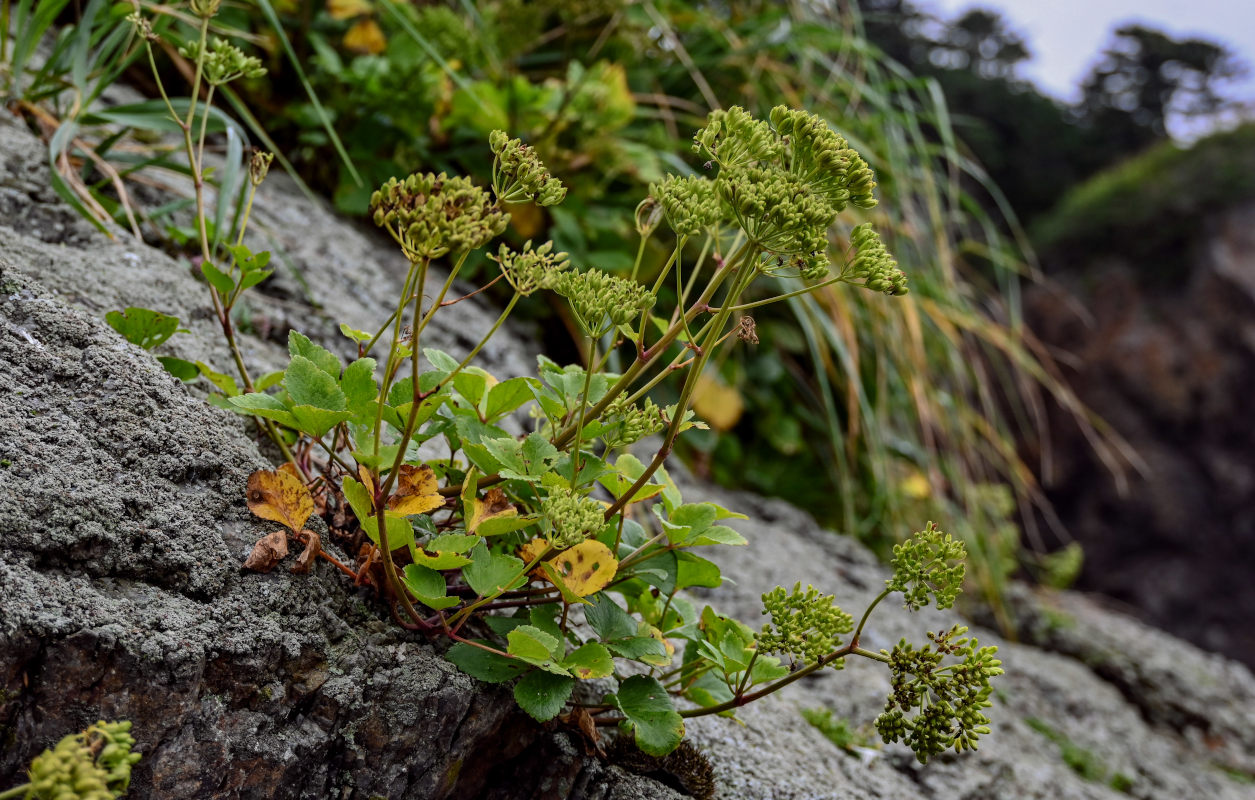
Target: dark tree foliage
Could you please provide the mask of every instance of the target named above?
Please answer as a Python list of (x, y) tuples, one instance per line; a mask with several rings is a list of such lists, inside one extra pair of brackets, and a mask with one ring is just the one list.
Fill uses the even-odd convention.
[(948, 22), (926, 12), (908, 0), (855, 0), (868, 40), (917, 74), (937, 80), (954, 114), (956, 130), (1022, 221), (1028, 221), (1052, 209), (1069, 187), (1167, 137), (1167, 121), (1171, 116), (1198, 117), (1217, 114), (1230, 106), (1222, 93), (1224, 82), (1241, 74), (1241, 67), (1223, 45), (1196, 39), (1180, 41), (1141, 26), (1123, 26), (1084, 84), (1084, 97), (1076, 107), (1059, 103), (1015, 75), (1017, 66), (1032, 56), (1027, 43), (994, 11), (973, 8)]

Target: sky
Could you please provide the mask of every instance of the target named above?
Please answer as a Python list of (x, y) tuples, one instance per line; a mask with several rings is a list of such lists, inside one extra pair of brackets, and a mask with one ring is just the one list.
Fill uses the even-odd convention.
[(1075, 100), (1079, 93), (1077, 86), (1109, 39), (1112, 31), (1125, 22), (1135, 21), (1165, 31), (1176, 38), (1206, 38), (1228, 46), (1249, 67), (1250, 75), (1232, 86), (1232, 97), (1255, 104), (1255, 0), (1063, 0), (919, 0), (918, 6), (932, 9), (943, 17), (952, 18), (959, 12), (974, 7), (990, 8), (1002, 12), (1011, 29), (1025, 38), (1034, 57), (1022, 67), (1021, 75), (1031, 80), (1047, 93), (1064, 100)]

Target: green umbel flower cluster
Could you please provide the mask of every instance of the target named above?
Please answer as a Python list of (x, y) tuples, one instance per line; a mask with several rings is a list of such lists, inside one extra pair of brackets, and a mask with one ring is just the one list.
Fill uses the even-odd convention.
[(893, 575), (885, 582), (888, 590), (903, 593), (905, 606), (911, 611), (929, 605), (930, 596), (935, 599), (936, 608), (943, 609), (952, 607), (961, 589), (965, 573), (966, 550), (962, 542), (943, 532), (930, 520), (925, 530), (915, 533), (911, 539), (894, 546), (891, 564)]
[(575, 546), (597, 532), (604, 525), (604, 507), (596, 501), (568, 488), (556, 487), (541, 502), (541, 511), (552, 526), (551, 543), (555, 548), (563, 549)]
[(845, 138), (830, 128), (822, 118), (804, 111), (777, 105), (770, 114), (771, 123), (776, 133), (787, 142), (789, 171), (798, 176), (814, 190), (820, 192), (839, 212), (848, 204), (865, 209), (874, 207), (877, 201), (872, 194), (876, 185), (873, 172), (859, 153), (851, 148)]
[(531, 240), (527, 240), (521, 251), (515, 251), (503, 244), (494, 258), (500, 265), (503, 275), (519, 295), (528, 296), (538, 289), (549, 289), (553, 287), (559, 274), (570, 267), (567, 252), (553, 252), (553, 242), (548, 241), (533, 250)]
[(851, 243), (857, 250), (857, 256), (846, 268), (844, 275), (855, 280), (862, 280), (865, 288), (891, 295), (903, 295), (908, 292), (906, 275), (899, 269), (897, 261), (887, 251), (878, 233), (874, 231), (868, 222), (855, 227), (851, 233)]
[(132, 724), (128, 721), (109, 723), (100, 721), (81, 733), (64, 737), (52, 750), (46, 750), (33, 760), (29, 771), (30, 785), (24, 797), (34, 800), (111, 800), (128, 790), (132, 765), (141, 759), (140, 754), (131, 752), (135, 741), (129, 732)]
[(640, 284), (630, 280), (609, 275), (598, 270), (589, 270), (584, 272), (562, 272), (554, 282), (554, 289), (561, 295), (567, 298), (578, 321), (586, 334), (597, 337), (616, 326), (630, 324), (639, 313), (652, 307), (656, 299), (655, 295)]
[(812, 191), (806, 183), (787, 171), (771, 166), (738, 166), (722, 169), (716, 181), (716, 187), (727, 209), (750, 238), (770, 253), (811, 255), (825, 253), (828, 247), (827, 231), (838, 213), (822, 196)]
[(668, 224), (678, 236), (696, 236), (719, 222), (722, 217), (722, 207), (713, 182), (701, 176), (690, 176), (682, 178), (674, 175), (668, 175), (661, 182), (650, 185), (650, 193), (660, 204)]
[(492, 200), (489, 194), (464, 177), (449, 177), (445, 174), (415, 173), (402, 180), (391, 178), (372, 194), (370, 206), (375, 225), (386, 228), (396, 238), (411, 261), (442, 256), (448, 253), (477, 249), (505, 230), (510, 219)]
[[(220, 86), (242, 77), (249, 78), (261, 77), (267, 72), (258, 58), (245, 55), (241, 50), (223, 39), (216, 36), (204, 54), (203, 74), (207, 83), (214, 86)], [(192, 40), (179, 49), (179, 54), (195, 63), (201, 56), (200, 43)]]
[(625, 398), (620, 396), (608, 406), (602, 418), (607, 421), (607, 430), (601, 435), (607, 447), (612, 448), (630, 445), (648, 436), (659, 432), (667, 425), (661, 410), (652, 399), (646, 398), (643, 407), (627, 403)]
[[(990, 733), (988, 716), (981, 712), (992, 705), (990, 679), (1003, 673), (994, 647), (980, 647), (974, 638), (960, 638), (968, 628), (957, 626), (942, 634), (928, 634), (934, 644), (917, 651), (903, 639), (891, 653), (881, 650), (890, 657), (891, 691), (884, 710), (874, 723), (885, 743), (902, 741), (913, 750), (921, 763), (926, 763), (928, 758), (952, 748), (957, 752), (976, 748), (978, 736)], [(946, 655), (959, 659), (943, 666)]]
[(495, 194), (501, 202), (517, 202), (530, 201), (539, 206), (551, 206), (559, 203), (565, 198), (567, 191), (561, 181), (551, 175), (532, 147), (523, 143), (518, 139), (509, 139), (505, 131), (493, 130), (489, 139), (491, 149), (495, 156), (492, 183)]
[[(841, 635), (850, 633), (854, 626), (853, 618), (834, 604), (834, 596), (821, 594), (810, 585), (803, 593), (799, 582), (788, 596), (780, 586), (761, 596), (764, 606), (763, 614), (771, 614), (771, 623), (765, 625), (757, 640), (760, 652), (788, 654), (801, 663), (813, 663), (842, 646)], [(843, 667), (843, 659), (836, 659), (829, 665), (837, 669)]]
[(778, 159), (784, 152), (784, 144), (766, 121), (758, 120), (738, 105), (726, 110), (714, 110), (708, 116), (707, 125), (695, 133), (693, 150), (706, 156), (724, 168), (746, 165), (755, 162)]

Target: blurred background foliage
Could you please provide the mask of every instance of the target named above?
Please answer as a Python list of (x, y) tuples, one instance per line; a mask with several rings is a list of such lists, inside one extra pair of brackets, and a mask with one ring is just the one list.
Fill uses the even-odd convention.
[[(861, 219), (874, 223), (911, 279), (909, 295), (893, 300), (837, 287), (755, 310), (760, 344), (727, 349), (696, 406), (713, 430), (689, 440), (683, 455), (700, 475), (786, 499), (883, 551), (932, 518), (967, 541), (974, 589), (997, 611), (1005, 580), (1019, 571), (1050, 583), (1068, 583), (1080, 568), (1080, 551), (1057, 529), (1037, 481), (1050, 452), (1040, 443), (1046, 398), (1068, 410), (1110, 470), (1127, 464), (1119, 442), (1085, 411), (1020, 317), (1021, 284), (1039, 276), (1022, 220), (1044, 244), (1085, 246), (1084, 231), (1118, 203), (1168, 204), (1199, 195), (1191, 174), (1182, 171), (1162, 197), (1145, 197), (1138, 187), (1171, 144), (1082, 187), (1084, 180), (1166, 138), (1168, 115), (1209, 114), (1226, 108), (1217, 84), (1239, 68), (1218, 44), (1175, 40), (1144, 28), (1121, 29), (1074, 108), (1061, 104), (1014, 77), (1029, 48), (989, 11), (941, 21), (904, 0), (685, 2), (674, 0), (457, 0), (433, 3), (391, 0), (227, 0), (213, 28), (263, 57), (270, 74), (226, 93), (216, 143), (228, 155), (246, 139), (277, 150), (292, 176), (348, 214), (364, 215), (370, 192), (388, 177), (422, 169), (488, 176), (487, 132), (499, 127), (535, 146), (552, 171), (572, 188), (565, 204), (546, 211), (517, 210), (510, 238), (552, 240), (578, 263), (629, 272), (637, 249), (632, 210), (664, 172), (701, 172), (688, 143), (711, 108), (741, 105), (761, 115), (779, 103), (818, 112), (844, 133), (878, 173), (880, 205)], [(109, 219), (177, 248), (179, 201), (142, 210), (127, 188), (174, 162), (160, 145), (162, 111), (151, 103), (97, 110), (91, 104), (137, 53), (123, 18), (137, 5), (163, 30), (190, 23), (180, 6), (151, 2), (6, 2), (15, 35), (0, 47), (4, 101), (45, 136), (57, 189), (103, 227)], [(521, 305), (557, 356), (575, 357), (573, 338), (560, 305), (534, 299)], [(62, 24), (53, 56), (36, 69), (26, 59), (53, 22)], [(641, 277), (649, 279), (670, 249), (655, 241), (647, 244)], [(177, 51), (165, 48), (166, 69), (187, 71)], [(144, 69), (125, 77), (153, 97)], [(849, 230), (837, 230), (833, 241), (840, 252)], [(1146, 81), (1148, 67), (1171, 81)]]

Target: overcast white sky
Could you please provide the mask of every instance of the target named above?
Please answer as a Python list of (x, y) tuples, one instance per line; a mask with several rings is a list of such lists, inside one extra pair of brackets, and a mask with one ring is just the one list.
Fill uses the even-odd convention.
[(959, 12), (976, 6), (1001, 11), (1013, 30), (1025, 37), (1035, 57), (1023, 67), (1023, 74), (1049, 93), (1066, 100), (1075, 99), (1077, 85), (1115, 28), (1126, 21), (1138, 21), (1168, 32), (1178, 38), (1193, 36), (1211, 39), (1225, 44), (1248, 65), (1251, 74), (1234, 87), (1233, 97), (1255, 102), (1255, 0), (920, 0), (919, 7), (931, 8), (943, 17), (951, 18)]

